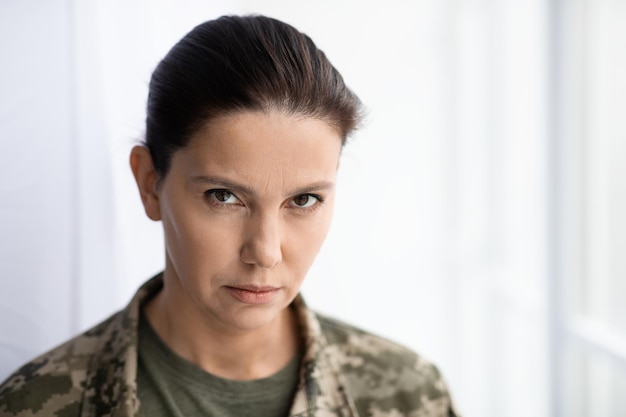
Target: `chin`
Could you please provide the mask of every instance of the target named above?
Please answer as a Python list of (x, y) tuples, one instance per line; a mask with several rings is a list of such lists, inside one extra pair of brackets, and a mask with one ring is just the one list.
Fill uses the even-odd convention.
[(286, 307), (281, 309), (271, 308), (247, 307), (228, 317), (223, 317), (221, 322), (229, 327), (242, 331), (253, 331), (262, 329), (274, 323), (280, 316), (282, 312)]

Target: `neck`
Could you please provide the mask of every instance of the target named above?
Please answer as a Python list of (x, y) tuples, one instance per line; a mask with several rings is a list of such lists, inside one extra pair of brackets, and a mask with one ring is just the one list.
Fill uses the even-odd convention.
[(191, 302), (180, 303), (174, 301), (164, 287), (144, 308), (145, 315), (158, 335), (175, 353), (206, 371), (219, 377), (237, 380), (248, 380), (264, 378), (273, 375), (285, 366), (299, 350), (299, 335), (297, 319), (291, 308), (284, 309), (272, 322), (261, 328), (252, 330), (243, 330), (227, 328), (194, 308), (181, 308), (181, 305), (190, 306)]

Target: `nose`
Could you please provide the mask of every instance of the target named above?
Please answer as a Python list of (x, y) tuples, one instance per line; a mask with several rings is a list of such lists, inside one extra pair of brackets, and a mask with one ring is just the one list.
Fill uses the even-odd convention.
[(243, 263), (256, 266), (265, 269), (271, 269), (282, 261), (282, 245), (279, 221), (277, 216), (257, 214), (249, 218), (244, 232), (245, 236), (243, 245), (241, 249), (240, 258)]

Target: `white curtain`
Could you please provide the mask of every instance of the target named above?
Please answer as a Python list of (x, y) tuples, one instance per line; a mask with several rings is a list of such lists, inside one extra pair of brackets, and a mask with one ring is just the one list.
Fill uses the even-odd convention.
[[(626, 375), (611, 365), (626, 363), (622, 307), (619, 252), (626, 232), (617, 210), (626, 204), (620, 158), (624, 151), (624, 125), (618, 110), (626, 95), (624, 50), (626, 7), (623, 1), (462, 0), (320, 1), (309, 3), (286, 1), (95, 1), (30, 0), (0, 4), (0, 199), (0, 379), (30, 358), (94, 324), (125, 305), (139, 284), (164, 267), (161, 227), (145, 218), (127, 163), (129, 148), (142, 138), (147, 86), (151, 71), (168, 49), (197, 23), (227, 13), (264, 13), (291, 23), (314, 38), (370, 110), (365, 126), (344, 149), (334, 223), (327, 241), (305, 284), (303, 292), (312, 307), (409, 346), (440, 365), (464, 416), (622, 416), (626, 405), (619, 397)], [(575, 259), (589, 257), (585, 269)]]

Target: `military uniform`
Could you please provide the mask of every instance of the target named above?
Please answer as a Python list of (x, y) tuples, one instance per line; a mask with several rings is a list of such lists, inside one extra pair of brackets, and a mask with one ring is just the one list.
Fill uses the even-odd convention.
[[(430, 417), (457, 416), (445, 384), (438, 370), (430, 363), (403, 347), (340, 322), (317, 315), (307, 308), (299, 295), (294, 302), (305, 340), (299, 383), (290, 412), (291, 417)], [(126, 308), (90, 330), (25, 365), (0, 385), (0, 416), (29, 417), (49, 416), (66, 417), (133, 417), (141, 415), (136, 384), (138, 324), (142, 304), (162, 288), (162, 276), (158, 275), (143, 285)]]

